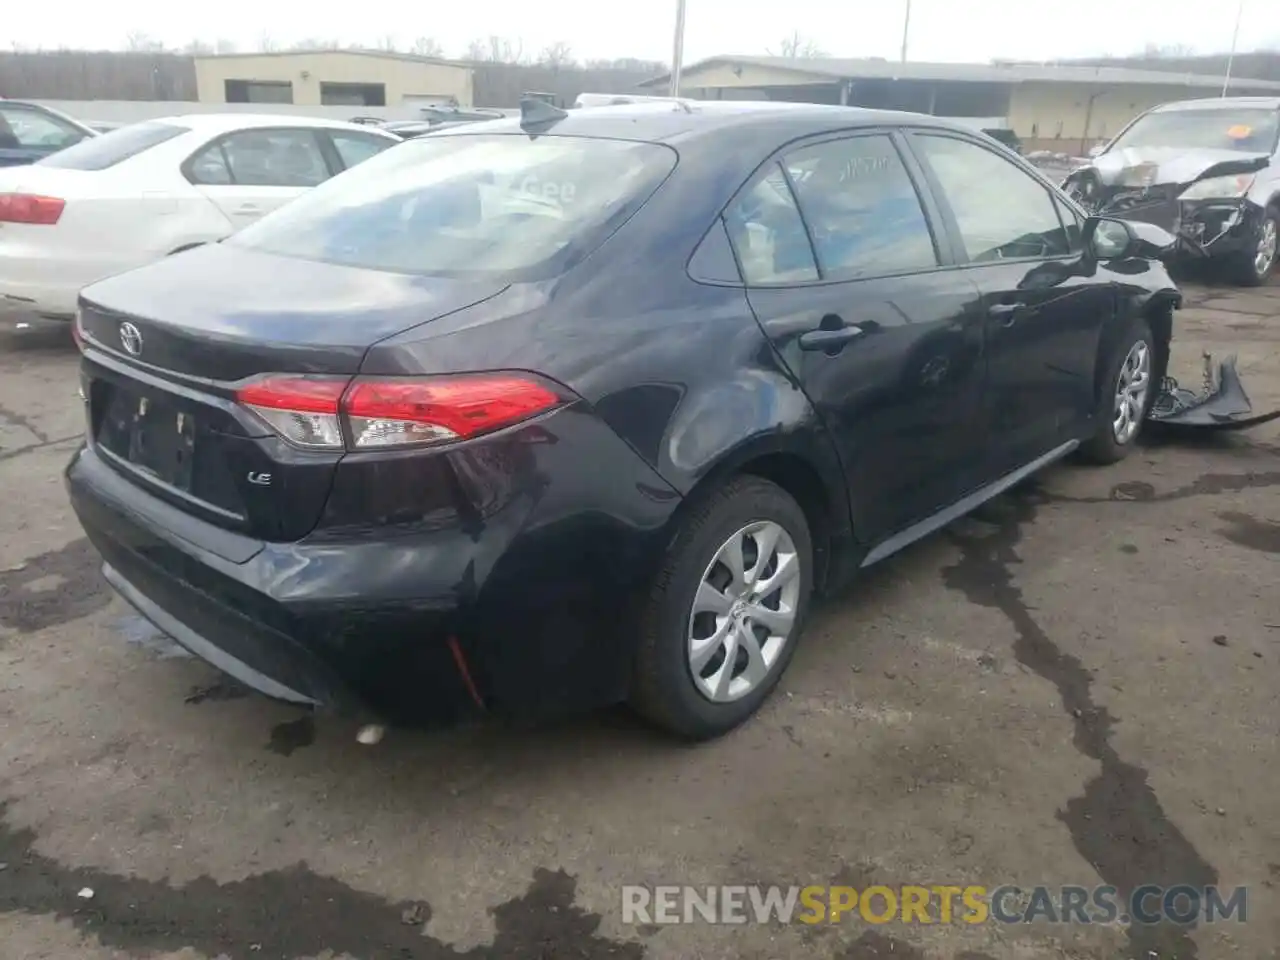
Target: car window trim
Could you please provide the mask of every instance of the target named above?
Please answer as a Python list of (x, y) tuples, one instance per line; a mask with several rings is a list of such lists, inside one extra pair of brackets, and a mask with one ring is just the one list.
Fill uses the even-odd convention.
[(1070, 260), (1082, 256), (1080, 251), (1048, 256), (1013, 257), (987, 261), (975, 261), (970, 258), (952, 208), (923, 148), (915, 141), (918, 136), (932, 136), (960, 141), (985, 151), (1026, 174), (1044, 190), (1060, 228), (1066, 237), (1066, 226), (1055, 201), (1062, 192), (1042, 174), (1022, 158), (1011, 154), (1004, 156), (975, 137), (947, 128), (916, 126), (908, 129), (908, 147), (915, 156), (938, 199), (941, 213), (952, 238), (957, 262), (954, 267), (961, 270), (986, 267), (996, 264), (1020, 264)]
[[(329, 175), (326, 180), (335, 175), (325, 151), (321, 134), (325, 128), (282, 125), (278, 126), (244, 127), (217, 135), (193, 150), (180, 165), (179, 169), (185, 179), (194, 186), (253, 186), (273, 188), (296, 186), (284, 184), (242, 184), (237, 180), (228, 155), (225, 150), (225, 144), (230, 138), (246, 133), (261, 133), (284, 132), (289, 133), (304, 132), (310, 134), (324, 162)], [(194, 160), (215, 144), (217, 145), (230, 179), (228, 184), (206, 183), (194, 177), (192, 172)]]
[[(730, 243), (740, 280), (736, 283), (688, 276), (699, 284), (750, 289), (797, 289), (930, 274), (962, 266), (956, 253), (962, 252), (941, 219), (942, 212), (934, 197), (920, 165), (907, 147), (903, 132), (907, 126), (876, 124), (830, 130), (795, 138), (778, 146), (753, 169), (718, 212), (717, 217), (723, 225), (727, 213), (758, 181), (770, 165), (782, 166), (794, 204), (812, 244), (811, 231), (796, 198), (782, 159), (786, 154), (831, 141), (874, 135), (888, 136), (897, 149), (915, 189), (928, 227), (935, 243), (935, 252), (940, 262), (934, 267), (882, 273), (870, 273), (855, 277), (751, 284), (747, 281), (736, 248)], [(694, 246), (686, 263), (686, 269), (711, 230), (713, 223)], [(814, 253), (815, 272), (821, 271)]]

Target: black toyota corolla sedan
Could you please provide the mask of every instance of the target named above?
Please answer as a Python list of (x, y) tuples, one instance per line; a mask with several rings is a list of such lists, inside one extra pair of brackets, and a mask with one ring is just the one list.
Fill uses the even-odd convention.
[(1072, 451), (1105, 464), (1131, 450), (1164, 370), (1177, 292), (1154, 254), (1162, 231), (1086, 215), (1036, 171), (980, 133), (925, 116), (810, 105), (710, 103), (643, 104), (567, 112), (530, 100), (522, 117), (460, 126), (389, 150), (227, 239), (97, 283), (83, 291), (77, 324), (88, 435), (65, 472), (71, 498), (112, 586), (158, 628), (224, 671), (274, 698), (335, 708), (380, 725), (437, 722), (475, 712), (527, 716), (623, 701), (683, 738), (715, 737), (749, 718), (775, 687), (794, 653), (811, 600)]

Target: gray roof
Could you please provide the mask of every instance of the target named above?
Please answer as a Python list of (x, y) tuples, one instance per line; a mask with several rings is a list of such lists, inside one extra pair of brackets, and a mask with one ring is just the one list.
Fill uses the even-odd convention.
[(271, 51), (240, 52), (221, 54), (204, 54), (193, 57), (197, 61), (266, 58), (283, 58), (343, 54), (429, 64), (437, 64), (469, 68), (474, 68), (474, 63), (444, 58), (430, 57), (407, 53), (364, 48), (326, 47)]
[[(736, 64), (790, 70), (816, 77), (829, 77), (833, 80), (848, 79), (893, 79), (962, 82), (1009, 83), (1042, 82), (1123, 85), (1139, 84), (1221, 90), (1223, 76), (1114, 67), (995, 62), (990, 64), (903, 62), (874, 58), (849, 59), (829, 58), (798, 58), (724, 55), (706, 59), (684, 67), (685, 77), (702, 67), (717, 64)], [(1280, 91), (1280, 81), (1232, 78), (1231, 88), (1259, 91)], [(669, 74), (643, 82), (642, 86), (655, 86), (669, 82)], [(695, 85), (690, 77), (689, 86)]]

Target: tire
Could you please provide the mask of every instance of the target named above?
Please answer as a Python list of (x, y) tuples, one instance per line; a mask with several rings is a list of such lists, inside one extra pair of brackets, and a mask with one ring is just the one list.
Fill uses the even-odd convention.
[[(668, 733), (687, 740), (707, 740), (729, 732), (753, 715), (773, 691), (792, 658), (806, 618), (813, 583), (813, 553), (811, 535), (804, 512), (791, 496), (772, 482), (753, 476), (738, 476), (691, 507), (672, 540), (642, 608), (630, 700), (633, 710)], [(721, 549), (739, 536), (748, 576), (754, 567), (768, 581), (786, 556), (786, 569), (795, 569), (794, 589), (788, 579), (781, 593), (759, 597), (763, 606), (793, 611), (790, 630), (779, 645), (775, 633), (759, 644), (760, 658), (750, 657), (741, 634), (730, 629), (736, 657), (727, 688), (715, 680), (723, 677), (729, 644), (724, 642), (695, 676), (692, 639), (740, 622), (735, 616), (704, 612), (694, 615), (695, 598), (712, 596), (698, 591), (707, 577), (713, 589), (725, 580), (729, 569), (720, 562)], [(782, 531), (761, 565), (759, 553), (762, 541), (766, 546), (774, 528)], [(755, 637), (768, 628), (747, 626)], [(718, 700), (707, 688), (718, 686), (722, 695)], [(761, 609), (757, 606), (728, 614)]]
[[(1264, 284), (1275, 272), (1277, 263), (1280, 259), (1280, 220), (1280, 209), (1272, 205), (1266, 210), (1260, 223), (1255, 248), (1234, 255), (1225, 264), (1229, 278), (1240, 286), (1255, 287)], [(1264, 241), (1268, 242), (1270, 249), (1270, 256), (1264, 265), (1259, 263)]]
[[(1148, 323), (1140, 318), (1134, 318), (1119, 337), (1111, 338), (1101, 369), (1097, 404), (1094, 417), (1095, 433), (1080, 446), (1079, 455), (1084, 461), (1102, 466), (1123, 460), (1136, 445), (1142, 429), (1142, 424), (1160, 388), (1154, 378), (1156, 364), (1155, 341)], [(1141, 411), (1134, 429), (1118, 431), (1116, 426), (1122, 373), (1129, 376), (1127, 367), (1136, 351), (1145, 345), (1146, 383), (1145, 393), (1136, 400)], [(1132, 421), (1131, 405), (1128, 423)]]

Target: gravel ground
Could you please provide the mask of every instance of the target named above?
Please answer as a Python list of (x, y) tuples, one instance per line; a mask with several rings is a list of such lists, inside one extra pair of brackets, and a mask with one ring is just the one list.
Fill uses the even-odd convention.
[[(391, 736), (375, 749), (356, 745), (350, 728), (250, 696), (171, 647), (108, 593), (65, 498), (59, 474), (82, 429), (72, 351), (63, 329), (0, 333), (0, 924), (0, 960), (137, 958), (628, 958), (1011, 960), (1015, 958), (1280, 958), (1277, 712), (1280, 422), (1194, 445), (1149, 445), (1115, 469), (1062, 468), (900, 555), (818, 614), (779, 694), (755, 721), (721, 742), (677, 749), (614, 711), (535, 729), (478, 728)], [(624, 923), (621, 885), (635, 883), (1053, 884), (1211, 884), (1248, 887), (1248, 921), (1201, 927), (965, 924), (654, 926)], [(1201, 349), (1236, 354), (1256, 409), (1280, 407), (1280, 286), (1256, 293), (1194, 286), (1176, 325), (1176, 373), (1197, 384)]]

